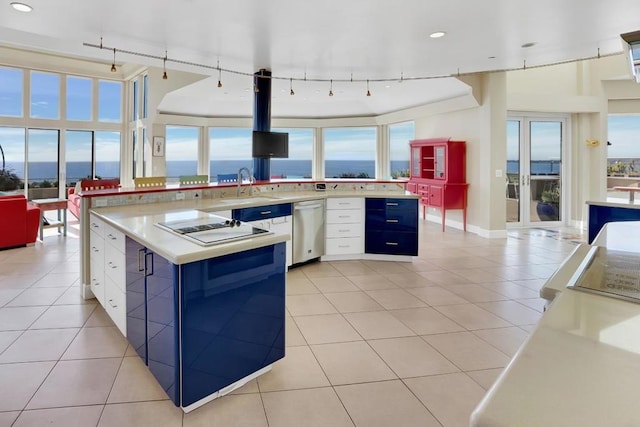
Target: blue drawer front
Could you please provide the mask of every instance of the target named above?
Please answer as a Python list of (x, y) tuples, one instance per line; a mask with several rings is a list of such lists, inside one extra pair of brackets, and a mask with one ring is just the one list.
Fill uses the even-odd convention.
[(236, 209), (232, 210), (232, 217), (241, 221), (253, 221), (262, 219), (266, 219), (292, 215), (292, 206), (289, 202), (288, 204), (282, 204)]
[(147, 362), (147, 351), (146, 342), (147, 338), (146, 319), (146, 295), (144, 267), (144, 246), (127, 237), (125, 249), (126, 263), (126, 280), (127, 338), (129, 342), (146, 364)]
[(377, 254), (399, 255), (418, 256), (418, 241), (416, 233), (385, 231), (371, 231), (367, 230), (365, 234), (365, 252)]
[(273, 245), (181, 266), (181, 299), (180, 304), (182, 315), (181, 333), (182, 343), (182, 406), (187, 406), (284, 357), (285, 346), (284, 335), (285, 313), (285, 243)]
[(418, 207), (418, 200), (416, 199), (383, 198), (366, 198), (365, 202), (366, 210), (375, 210), (394, 211), (396, 210), (411, 211), (415, 210), (416, 214)]
[(417, 206), (415, 210), (395, 210), (391, 211), (373, 210), (366, 211), (366, 230), (373, 230), (371, 229), (379, 230), (406, 232), (417, 232), (418, 228), (418, 217)]

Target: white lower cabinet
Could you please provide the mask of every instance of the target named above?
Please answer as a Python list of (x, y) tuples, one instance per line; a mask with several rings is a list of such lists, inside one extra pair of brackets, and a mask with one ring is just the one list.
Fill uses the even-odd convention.
[(117, 230), (91, 214), (90, 219), (90, 242), (89, 240), (91, 291), (124, 336), (126, 336), (126, 297), (125, 293), (126, 285), (125, 237), (123, 233)]
[(343, 255), (360, 254), (364, 253), (364, 198), (328, 198), (326, 205), (325, 230), (325, 251), (327, 256), (336, 255)]

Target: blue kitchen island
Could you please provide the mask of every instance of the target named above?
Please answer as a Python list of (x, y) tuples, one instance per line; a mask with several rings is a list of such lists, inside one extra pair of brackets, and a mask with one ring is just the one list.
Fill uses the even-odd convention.
[[(126, 291), (125, 295), (126, 319), (126, 337), (175, 405), (187, 412), (236, 389), (270, 369), (272, 364), (285, 356), (285, 289), (286, 253), (285, 242), (290, 236), (271, 233), (261, 234), (241, 240), (204, 247), (156, 226), (158, 222), (166, 220), (167, 215), (146, 215), (142, 217), (122, 217), (106, 214), (100, 218), (124, 233)], [(182, 214), (183, 218), (206, 217), (206, 213), (192, 211)], [(180, 213), (172, 213), (169, 218), (181, 217)], [(114, 304), (114, 300), (107, 297), (108, 304)]]

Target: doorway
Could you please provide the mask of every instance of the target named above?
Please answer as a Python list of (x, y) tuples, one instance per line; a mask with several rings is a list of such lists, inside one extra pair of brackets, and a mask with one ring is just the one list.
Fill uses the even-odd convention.
[(509, 116), (507, 122), (507, 155), (506, 176), (507, 222), (509, 226), (520, 226), (559, 225), (564, 222), (564, 172), (565, 166), (563, 160), (567, 129), (567, 118), (560, 117)]

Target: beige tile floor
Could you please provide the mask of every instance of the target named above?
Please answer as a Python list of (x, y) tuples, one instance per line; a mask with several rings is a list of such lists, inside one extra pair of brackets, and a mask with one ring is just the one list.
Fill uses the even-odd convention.
[(291, 270), (287, 279), (287, 355), (266, 374), (231, 395), (218, 399), (186, 415), (175, 408), (98, 304), (79, 298), (79, 253), (77, 223), (73, 223), (66, 239), (49, 229), (44, 241), (32, 247), (0, 251), (0, 426), (244, 426), (467, 426), (468, 416), (541, 317), (543, 304), (536, 292), (582, 237), (576, 230), (510, 230), (508, 238), (490, 240), (449, 228), (442, 234), (439, 224), (421, 223), (419, 256), (411, 263), (356, 261), (315, 263)]

